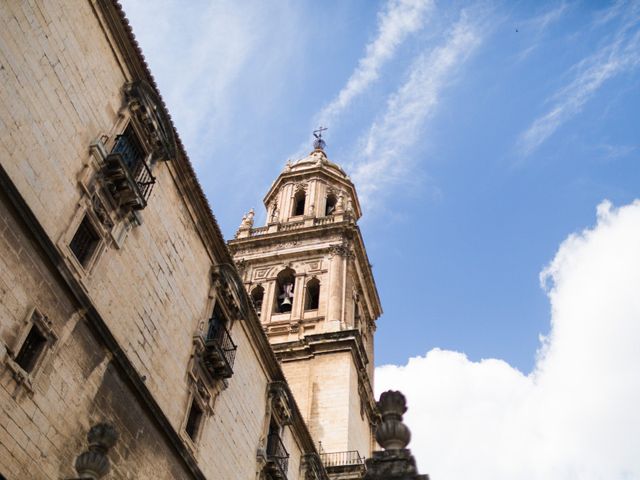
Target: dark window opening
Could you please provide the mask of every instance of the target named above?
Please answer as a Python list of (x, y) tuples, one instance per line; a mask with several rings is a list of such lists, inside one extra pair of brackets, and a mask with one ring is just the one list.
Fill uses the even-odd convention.
[(70, 243), (70, 248), (80, 263), (85, 266), (95, 250), (100, 238), (95, 228), (87, 216), (85, 215)]
[(304, 191), (300, 190), (296, 194), (294, 198), (294, 210), (293, 215), (296, 216), (304, 215), (306, 195)]
[(209, 320), (206, 341), (214, 340), (220, 340), (224, 335), (224, 331), (227, 325), (227, 320), (219, 305), (216, 304), (213, 311), (211, 318)]
[(280, 433), (281, 429), (273, 419), (271, 419), (267, 443), (267, 456), (269, 461), (273, 463), (278, 472), (279, 478), (286, 477), (288, 466), (289, 455), (282, 441)]
[(308, 282), (307, 286), (307, 290), (305, 310), (314, 310), (318, 309), (319, 304), (320, 284), (319, 280), (314, 278)]
[(112, 152), (121, 154), (125, 164), (132, 172), (136, 172), (136, 167), (142, 162), (145, 156), (144, 150), (131, 124), (129, 124), (121, 135), (117, 135), (115, 145)]
[(199, 430), (203, 414), (202, 410), (195, 399), (193, 399), (191, 405), (187, 422), (185, 429), (190, 438), (195, 441)]
[(277, 284), (276, 293), (275, 304), (274, 313), (285, 313), (291, 311), (294, 295), (295, 273), (292, 269), (288, 268), (279, 273), (276, 280)]
[(328, 196), (326, 200), (325, 215), (326, 216), (333, 214), (336, 208), (337, 201), (336, 196), (332, 194)]
[(251, 298), (258, 317), (260, 317), (261, 313), (262, 305), (264, 297), (264, 287), (258, 286), (252, 290), (251, 294)]
[(30, 330), (15, 359), (16, 363), (27, 373), (31, 373), (36, 365), (47, 344), (47, 339), (38, 328), (36, 325), (32, 325)]

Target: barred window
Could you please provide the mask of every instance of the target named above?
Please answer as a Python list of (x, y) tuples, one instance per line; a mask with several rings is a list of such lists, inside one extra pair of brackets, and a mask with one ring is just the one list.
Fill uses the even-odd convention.
[(132, 172), (135, 172), (139, 163), (144, 159), (145, 155), (144, 150), (131, 124), (129, 124), (121, 135), (117, 136), (115, 145), (112, 152), (121, 154), (126, 165)]
[(85, 267), (95, 251), (100, 239), (99, 235), (95, 228), (87, 216), (85, 215), (70, 243), (70, 248), (80, 263)]

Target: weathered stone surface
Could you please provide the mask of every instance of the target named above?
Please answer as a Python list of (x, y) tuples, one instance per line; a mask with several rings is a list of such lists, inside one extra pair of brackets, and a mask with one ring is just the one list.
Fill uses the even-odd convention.
[(372, 457), (366, 460), (367, 472), (364, 477), (364, 480), (428, 480), (428, 475), (422, 475), (418, 474), (414, 458), (409, 449), (400, 449), (398, 450), (392, 450), (378, 451), (374, 452)]

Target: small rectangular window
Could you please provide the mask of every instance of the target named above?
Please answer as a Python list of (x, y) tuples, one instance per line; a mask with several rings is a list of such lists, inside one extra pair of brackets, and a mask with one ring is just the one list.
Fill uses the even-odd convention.
[(47, 339), (38, 328), (36, 325), (32, 325), (30, 330), (15, 359), (16, 363), (27, 373), (31, 373), (36, 365), (44, 350), (47, 344)]
[(85, 215), (70, 243), (70, 248), (80, 263), (85, 267), (97, 247), (100, 237), (98, 233), (87, 216)]
[(187, 422), (185, 429), (190, 438), (194, 441), (196, 440), (202, 418), (203, 412), (194, 397), (192, 401)]

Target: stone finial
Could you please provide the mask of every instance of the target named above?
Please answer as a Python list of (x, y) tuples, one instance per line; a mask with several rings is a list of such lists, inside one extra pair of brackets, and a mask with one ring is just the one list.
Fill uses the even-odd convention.
[(253, 207), (248, 213), (243, 216), (239, 229), (243, 230), (244, 229), (249, 229), (253, 228), (254, 220), (255, 213)]
[(383, 392), (377, 404), (382, 416), (382, 421), (377, 430), (376, 435), (376, 439), (381, 446), (386, 450), (399, 449), (404, 449), (409, 443), (411, 436), (410, 431), (406, 425), (402, 422), (402, 416), (407, 410), (405, 397), (400, 391), (389, 391)]
[(118, 434), (115, 428), (111, 424), (105, 423), (100, 423), (92, 426), (87, 435), (87, 439), (89, 444), (88, 449), (77, 457), (75, 463), (75, 468), (80, 479), (98, 480), (104, 477), (110, 471), (110, 461), (107, 455), (109, 449), (114, 446), (118, 438)]

